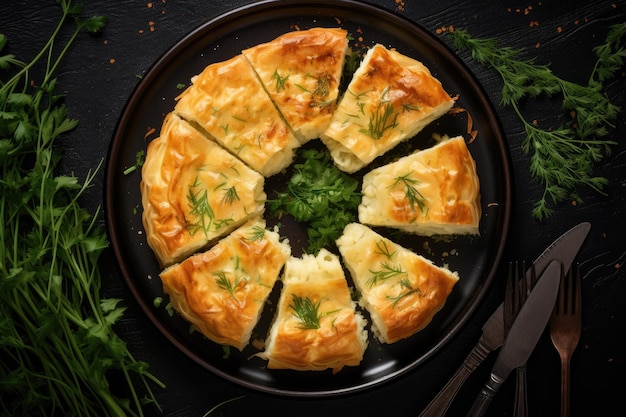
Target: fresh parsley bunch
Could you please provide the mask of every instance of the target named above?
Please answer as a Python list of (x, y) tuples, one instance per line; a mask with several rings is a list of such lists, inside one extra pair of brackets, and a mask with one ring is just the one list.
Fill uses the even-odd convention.
[(268, 201), (271, 209), (278, 214), (287, 213), (300, 222), (306, 224), (309, 245), (306, 251), (316, 254), (322, 247), (331, 247), (335, 245), (335, 241), (341, 234), (345, 226), (356, 219), (356, 210), (361, 200), (361, 194), (357, 190), (359, 182), (341, 171), (334, 165), (327, 150), (306, 149), (301, 152), (299, 163), (294, 164), (294, 172), (289, 180), (285, 191), (279, 192), (276, 199)]
[[(123, 340), (115, 333), (113, 326), (123, 316), (124, 308), (119, 305), (120, 299), (101, 299), (101, 277), (98, 265), (99, 256), (109, 243), (96, 225), (96, 218), (80, 206), (79, 200), (94, 179), (96, 170), (89, 172), (83, 183), (75, 175), (59, 175), (57, 167), (62, 155), (55, 145), (57, 138), (76, 127), (77, 121), (69, 118), (61, 97), (55, 94), (55, 71), (80, 31), (98, 32), (105, 24), (106, 18), (97, 16), (84, 20), (80, 19), (81, 8), (70, 0), (57, 0), (64, 14), (42, 50), (29, 62), (23, 62), (10, 54), (0, 56), (0, 396), (0, 416), (42, 416), (46, 415), (101, 416), (143, 415), (142, 406), (155, 400), (148, 382), (161, 383), (147, 371), (147, 364), (134, 359)], [(111, 391), (109, 381), (113, 371), (126, 383), (121, 392), (128, 391), (133, 399), (118, 397)], [(57, 41), (62, 28), (73, 17), (76, 26), (73, 34), (64, 45)], [(31, 79), (31, 69), (43, 65), (44, 73), (41, 79)], [(135, 384), (140, 381), (148, 391), (145, 398), (137, 391)], [(7, 38), (0, 34), (0, 52), (6, 46)]]

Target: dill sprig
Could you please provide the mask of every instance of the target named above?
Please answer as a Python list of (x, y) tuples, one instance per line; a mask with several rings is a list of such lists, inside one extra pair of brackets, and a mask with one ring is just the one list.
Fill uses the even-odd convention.
[(223, 196), (222, 202), (227, 204), (232, 205), (235, 200), (240, 200), (240, 198), (238, 194), (235, 186), (234, 185), (230, 187), (225, 189), (224, 198)]
[(208, 197), (208, 192), (206, 188), (202, 188), (198, 189), (201, 185), (197, 176), (193, 183), (188, 186), (187, 200), (190, 208), (190, 214), (196, 215), (196, 220), (187, 227), (191, 235), (194, 235), (197, 231), (202, 230), (205, 234), (209, 232), (215, 218), (215, 214), (211, 207)]
[(386, 241), (382, 239), (375, 243), (377, 248), (376, 252), (386, 257), (390, 260), (391, 260), (394, 255), (395, 255), (396, 251), (391, 252), (387, 245)]
[(271, 80), (275, 80), (276, 84), (275, 83), (275, 88), (276, 92), (280, 92), (280, 91), (285, 89), (285, 85), (290, 75), (282, 76), (279, 74), (278, 69), (275, 69), (275, 70), (271, 78)]
[(397, 125), (397, 121), (398, 113), (395, 112), (393, 104), (386, 98), (389, 88), (388, 86), (381, 95), (381, 98), (377, 106), (370, 116), (367, 129), (361, 129), (360, 131), (365, 134), (376, 140), (380, 139), (388, 129), (394, 129)]
[(426, 199), (421, 193), (415, 186), (420, 183), (419, 181), (410, 177), (412, 171), (405, 175), (396, 177), (395, 182), (388, 188), (393, 188), (397, 185), (401, 183), (404, 185), (405, 191), (405, 195), (408, 201), (412, 211), (415, 212), (415, 205), (423, 212), (425, 209), (425, 203)]
[(302, 329), (316, 329), (320, 328), (320, 323), (321, 315), (319, 309), (322, 301), (315, 303), (308, 297), (301, 297), (295, 294), (292, 294), (292, 303), (288, 307), (293, 310), (294, 316), (300, 320)]
[(380, 265), (380, 269), (376, 270), (368, 270), (372, 275), (366, 283), (371, 287), (375, 285), (380, 281), (386, 281), (388, 279), (408, 274), (407, 273), (400, 264), (395, 264), (388, 262), (382, 262)]
[(260, 226), (253, 226), (249, 231), (247, 237), (245, 238), (249, 241), (255, 241), (262, 240), (265, 236), (266, 229)]
[(228, 291), (232, 298), (236, 300), (235, 293), (241, 281), (242, 280), (240, 276), (235, 277), (235, 279), (231, 281), (226, 275), (225, 271), (219, 271), (211, 274), (216, 278), (216, 284), (222, 289)]
[(416, 293), (421, 295), (422, 291), (418, 288), (414, 288), (408, 278), (404, 278), (399, 281), (399, 283), (401, 290), (399, 294), (395, 296), (388, 295), (387, 298), (392, 301), (392, 308), (395, 308), (399, 301), (408, 296)]
[[(474, 39), (464, 30), (455, 30), (450, 33), (457, 48), (469, 50), (473, 59), (497, 72), (503, 81), (501, 103), (506, 106), (511, 106), (522, 123), (526, 134), (521, 148), (530, 158), (530, 171), (533, 178), (544, 185), (543, 193), (534, 206), (531, 214), (540, 221), (552, 215), (554, 210), (551, 206), (570, 198), (578, 202), (583, 202), (577, 190), (583, 185), (603, 195), (603, 188), (608, 182), (606, 178), (594, 175), (595, 164), (611, 153), (611, 148), (616, 142), (607, 139), (610, 129), (614, 128), (619, 108), (611, 103), (607, 94), (603, 92), (602, 83), (612, 77), (622, 67), (626, 53), (622, 40), (626, 32), (626, 23), (612, 25), (604, 44), (594, 48), (597, 60), (587, 84), (583, 85), (570, 82), (562, 79), (552, 72), (549, 66), (536, 64), (534, 59), (520, 59), (523, 50), (500, 46), (495, 39)], [(543, 97), (558, 97), (562, 99), (561, 110), (572, 117), (569, 121), (555, 128), (541, 128), (537, 124), (527, 121), (521, 110), (521, 100)]]

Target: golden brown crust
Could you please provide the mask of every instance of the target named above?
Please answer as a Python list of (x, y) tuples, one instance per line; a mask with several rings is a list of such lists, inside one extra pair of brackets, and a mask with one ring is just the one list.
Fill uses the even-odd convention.
[(257, 45), (242, 52), (253, 67), (268, 93), (301, 143), (317, 137), (326, 129), (334, 112), (345, 58), (348, 48), (347, 31), (339, 28), (314, 28), (307, 30), (289, 32), (269, 42)]
[[(431, 148), (419, 151), (371, 171), (364, 176), (362, 189), (363, 197), (359, 209), (359, 221), (365, 224), (398, 228), (405, 231), (422, 235), (445, 234), (479, 234), (479, 223), (481, 216), (480, 185), (474, 161), (462, 136), (441, 141)], [(408, 198), (412, 192), (414, 199)]]
[(447, 112), (455, 103), (439, 82), (422, 63), (406, 56), (377, 44), (369, 50), (360, 66), (355, 73), (333, 117), (329, 127), (320, 137), (329, 148), (338, 167), (347, 172), (357, 171), (404, 140), (411, 138), (427, 125)]
[(265, 223), (260, 218), (244, 225), (219, 242), (208, 251), (191, 256), (181, 263), (172, 266), (163, 271), (160, 275), (165, 291), (169, 295), (173, 307), (198, 330), (214, 342), (235, 347), (241, 350), (249, 343), (251, 333), (258, 320), (266, 299), (269, 295), (290, 252), (289, 246), (279, 241), (279, 234), (265, 229)]
[[(341, 266), (337, 257), (323, 248), (316, 257), (305, 255), (302, 259), (292, 258), (288, 260), (285, 267), (282, 290), (275, 319), (267, 339), (265, 351), (258, 355), (268, 360), (268, 369), (319, 370), (331, 369), (336, 373), (345, 366), (357, 366), (361, 361), (367, 344), (363, 318), (356, 311)], [(314, 304), (319, 303), (319, 328), (306, 328), (301, 320), (295, 315), (294, 296), (309, 300)]]
[(178, 97), (175, 112), (185, 119), (196, 124), (215, 140), (251, 167), (267, 177), (276, 174), (292, 162), (295, 150), (300, 144), (278, 112), (251, 68), (241, 54), (226, 61), (209, 65), (193, 79), (193, 84)]
[(393, 343), (411, 336), (429, 324), (436, 313), (442, 308), (458, 279), (458, 275), (445, 268), (436, 266), (429, 260), (416, 254), (377, 234), (366, 226), (354, 222), (346, 227), (342, 236), (338, 239), (337, 244), (357, 289), (361, 294), (360, 304), (369, 311), (372, 321), (372, 327), (380, 342)]
[(179, 261), (233, 230), (251, 217), (263, 213), (266, 196), (263, 190), (264, 178), (200, 133), (185, 121), (171, 113), (166, 116), (159, 137), (149, 143), (142, 171), (141, 189), (143, 210), (142, 219), (148, 243), (163, 267)]

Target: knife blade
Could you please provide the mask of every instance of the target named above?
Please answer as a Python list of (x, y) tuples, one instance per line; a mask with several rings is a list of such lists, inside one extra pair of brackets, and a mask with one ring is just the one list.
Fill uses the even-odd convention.
[[(462, 364), (447, 383), (421, 413), (418, 417), (439, 417), (444, 416), (453, 400), (463, 384), (469, 376), (485, 359), (491, 352), (502, 346), (505, 338), (503, 304), (501, 304), (488, 319), (483, 326), (481, 336)], [(584, 222), (573, 227), (564, 233), (548, 246), (536, 259), (533, 264), (538, 277), (553, 259), (561, 262), (565, 273), (569, 270), (570, 266), (588, 234), (591, 227), (590, 223)], [(530, 267), (527, 272), (527, 279), (530, 279)]]
[(510, 330), (492, 368), (490, 376), (469, 411), (468, 417), (479, 417), (483, 415), (494, 397), (513, 369), (517, 368), (528, 360), (545, 328), (553, 310), (559, 288), (560, 280), (562, 273), (562, 264), (556, 260), (549, 263), (525, 301), (512, 325)]

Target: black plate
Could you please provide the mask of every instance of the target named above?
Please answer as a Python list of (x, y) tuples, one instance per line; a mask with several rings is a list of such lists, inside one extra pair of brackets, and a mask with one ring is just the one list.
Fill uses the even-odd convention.
[[(461, 328), (482, 298), (495, 273), (508, 231), (511, 206), (511, 181), (506, 143), (496, 114), (484, 91), (460, 59), (435, 37), (410, 21), (373, 6), (354, 1), (268, 1), (240, 8), (207, 23), (190, 33), (159, 59), (141, 81), (131, 96), (121, 116), (112, 141), (107, 162), (105, 199), (108, 233), (124, 278), (143, 310), (164, 335), (181, 350), (200, 365), (232, 382), (264, 392), (295, 396), (335, 395), (362, 390), (392, 379), (420, 365), (446, 343)], [(459, 97), (456, 107), (465, 108), (471, 115), (479, 136), (468, 146), (476, 162), (480, 179), (483, 214), (480, 226), (480, 237), (459, 237), (446, 241), (413, 237), (392, 238), (439, 264), (447, 264), (453, 270), (459, 271), (461, 278), (447, 302), (428, 327), (411, 338), (392, 345), (383, 345), (372, 339), (360, 366), (347, 368), (334, 375), (330, 372), (302, 372), (266, 369), (264, 360), (249, 357), (257, 351), (250, 346), (241, 353), (232, 348), (227, 356), (222, 347), (189, 330), (189, 324), (176, 315), (171, 316), (163, 306), (154, 307), (154, 299), (163, 295), (157, 262), (146, 241), (141, 220), (140, 172), (124, 175), (125, 168), (135, 164), (136, 156), (156, 134), (145, 136), (151, 127), (159, 131), (164, 115), (173, 109), (175, 97), (181, 92), (179, 84), (189, 85), (189, 79), (209, 64), (231, 58), (243, 49), (272, 39), (295, 28), (304, 29), (317, 26), (334, 27), (338, 25), (348, 30), (354, 39), (351, 44), (354, 50), (361, 50), (378, 42), (423, 62), (451, 95)], [(412, 148), (428, 146), (432, 133), (436, 132), (453, 136), (463, 134), (467, 139), (467, 114), (443, 116), (410, 142)], [(262, 334), (274, 310), (267, 307), (258, 331)], [(275, 184), (277, 177), (266, 183), (266, 191)], [(287, 233), (298, 225), (287, 225), (281, 232)], [(408, 151), (403, 145), (394, 151)]]

